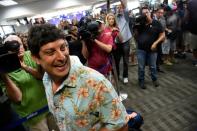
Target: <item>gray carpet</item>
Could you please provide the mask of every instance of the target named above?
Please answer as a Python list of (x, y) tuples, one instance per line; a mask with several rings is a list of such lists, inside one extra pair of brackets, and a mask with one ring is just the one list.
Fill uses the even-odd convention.
[(121, 82), (119, 83), (121, 91), (128, 93), (128, 99), (123, 101), (124, 105), (128, 108), (132, 108), (138, 112), (141, 113), (144, 118), (144, 124), (142, 127), (142, 131), (197, 131), (197, 67), (194, 67), (191, 62), (192, 58), (191, 54), (188, 54), (186, 59), (176, 59), (180, 62), (172, 66), (168, 66), (162, 65), (161, 67), (166, 73), (158, 73), (158, 75), (160, 86), (158, 87), (154, 87), (150, 78), (148, 68), (146, 70), (146, 82), (147, 89), (143, 90), (138, 87), (137, 74), (137, 66), (129, 66), (129, 83), (125, 85)]

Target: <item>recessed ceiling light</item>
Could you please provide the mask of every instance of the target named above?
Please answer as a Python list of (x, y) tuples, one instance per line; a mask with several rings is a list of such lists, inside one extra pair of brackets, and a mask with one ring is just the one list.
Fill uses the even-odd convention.
[(5, 6), (9, 6), (18, 4), (18, 3), (12, 0), (1, 0), (0, 3), (1, 5)]

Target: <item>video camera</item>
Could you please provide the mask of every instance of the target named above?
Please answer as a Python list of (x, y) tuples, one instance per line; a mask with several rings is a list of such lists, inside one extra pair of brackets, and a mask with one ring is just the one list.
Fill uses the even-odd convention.
[(21, 67), (20, 60), (19, 62), (18, 54), (20, 46), (21, 45), (17, 42), (19, 41), (8, 41), (4, 43), (5, 44), (0, 43), (0, 64), (1, 62), (0, 67), (0, 73), (8, 73), (13, 71)]
[(135, 8), (131, 10), (134, 18), (134, 26), (143, 25), (146, 23), (146, 16), (142, 14), (140, 10), (142, 9), (140, 7), (136, 7), (138, 8)]
[(135, 25), (145, 25), (146, 21), (146, 15), (139, 14), (135, 16)]
[(81, 23), (79, 30), (78, 35), (81, 40), (86, 40), (84, 41), (88, 40), (92, 40), (98, 37), (99, 33), (99, 26), (100, 26), (99, 22), (95, 21), (87, 20), (82, 24)]

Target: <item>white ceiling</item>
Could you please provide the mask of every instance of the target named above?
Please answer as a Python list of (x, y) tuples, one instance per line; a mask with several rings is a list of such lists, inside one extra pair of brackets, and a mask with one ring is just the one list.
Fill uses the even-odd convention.
[(20, 4), (29, 3), (36, 1), (40, 1), (38, 0), (13, 0)]
[[(7, 21), (9, 21), (17, 19), (17, 18), (30, 17), (37, 15), (48, 13), (61, 10), (62, 9), (72, 9), (74, 8), (79, 11), (87, 7), (83, 7), (85, 6), (89, 6), (86, 8), (92, 7), (92, 6), (101, 2), (105, 2), (108, 0), (13, 0), (19, 3), (16, 5), (10, 6), (4, 7), (6, 6), (0, 6), (0, 24), (4, 23)], [(109, 0), (112, 2), (118, 1), (120, 0)], [(127, 0), (130, 1), (139, 1), (137, 0)], [(3, 0), (0, 0), (1, 1)]]
[(26, 17), (33, 16), (37, 14), (40, 14), (48, 12), (56, 11), (60, 9), (72, 8), (76, 7), (80, 10), (81, 8), (79, 7), (84, 6), (90, 6), (101, 1), (107, 1), (105, 0), (14, 0), (20, 4), (6, 7), (0, 7), (0, 21), (5, 20), (9, 20), (22, 17)]
[(38, 0), (13, 0), (20, 4), (29, 3), (36, 1), (40, 1)]
[[(40, 1), (38, 0), (13, 0), (18, 3), (18, 5), (26, 4), (27, 3), (31, 3), (36, 1)], [(0, 8), (8, 8), (2, 5), (0, 5)], [(4, 1), (5, 0), (0, 0), (0, 1)], [(10, 7), (10, 6), (9, 5), (9, 7)]]
[[(16, 1), (18, 3), (18, 5), (23, 5), (23, 4), (30, 4), (30, 3), (37, 2), (37, 1), (47, 1), (47, 0), (13, 0)], [(84, 1), (84, 3), (89, 4), (89, 2), (92, 2), (92, 0), (81, 0), (81, 1)], [(107, 1), (107, 0), (93, 0), (94, 2), (99, 2), (99, 1)], [(7, 7), (0, 5), (0, 10), (1, 8), (7, 8)], [(78, 0), (68, 0), (68, 1), (78, 1)], [(53, 0), (53, 1), (61, 1), (61, 0)], [(0, 0), (0, 1), (4, 1), (4, 0)], [(117, 0), (114, 0), (114, 1), (117, 1)], [(9, 6), (9, 7), (12, 7), (12, 6)], [(49, 2), (50, 0), (48, 0)], [(14, 5), (13, 5), (14, 6)]]

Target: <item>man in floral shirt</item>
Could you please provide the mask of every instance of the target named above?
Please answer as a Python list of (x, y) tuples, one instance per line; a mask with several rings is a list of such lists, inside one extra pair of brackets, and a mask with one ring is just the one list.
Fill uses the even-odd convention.
[(63, 32), (52, 25), (46, 25), (38, 25), (31, 28), (29, 32), (28, 45), (33, 57), (37, 64), (40, 64), (45, 71), (46, 71), (43, 78), (43, 82), (45, 87), (46, 94), (50, 111), (52, 112), (56, 119), (59, 127), (61, 131), (97, 131), (95, 130), (104, 131), (119, 130), (121, 131), (128, 130), (127, 124), (128, 118), (125, 108), (121, 102), (119, 101), (118, 96), (110, 82), (102, 75), (96, 71), (92, 69), (82, 65), (79, 60), (76, 56), (69, 56), (69, 53), (67, 41), (65, 39)]

